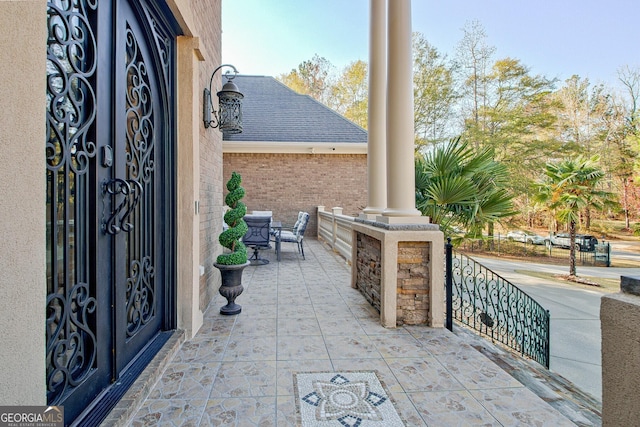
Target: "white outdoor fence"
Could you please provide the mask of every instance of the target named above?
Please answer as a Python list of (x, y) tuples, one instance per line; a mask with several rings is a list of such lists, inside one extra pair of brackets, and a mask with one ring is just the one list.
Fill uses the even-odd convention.
[(332, 208), (332, 212), (326, 212), (324, 206), (318, 206), (317, 217), (317, 232), (318, 238), (324, 240), (335, 251), (345, 258), (347, 262), (351, 263), (352, 251), (352, 224), (355, 218), (354, 217), (342, 214), (343, 209), (339, 207)]

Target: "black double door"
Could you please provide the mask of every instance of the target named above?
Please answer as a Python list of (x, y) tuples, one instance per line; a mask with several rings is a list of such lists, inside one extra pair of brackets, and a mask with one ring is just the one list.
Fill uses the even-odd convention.
[(174, 178), (172, 162), (175, 138), (173, 134), (174, 112), (171, 103), (174, 86), (174, 52), (176, 29), (158, 3), (139, 0), (51, 0), (48, 5), (47, 116), (47, 388), (49, 405), (64, 405), (67, 422), (72, 421), (97, 402), (159, 333), (174, 327)]

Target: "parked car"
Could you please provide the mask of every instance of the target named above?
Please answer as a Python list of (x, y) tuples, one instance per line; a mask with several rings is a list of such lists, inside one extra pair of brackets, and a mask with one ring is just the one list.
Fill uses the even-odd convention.
[(518, 230), (513, 231), (509, 231), (506, 236), (507, 240), (515, 241), (532, 244), (539, 245), (545, 244), (545, 238), (530, 231)]
[[(594, 236), (585, 234), (576, 234), (575, 243), (575, 249), (579, 251), (586, 252), (591, 252), (595, 251), (595, 247), (598, 243), (598, 241)], [(557, 246), (566, 249), (570, 248), (570, 233), (559, 233), (557, 234), (552, 234), (549, 239), (546, 239), (545, 243), (549, 246)]]

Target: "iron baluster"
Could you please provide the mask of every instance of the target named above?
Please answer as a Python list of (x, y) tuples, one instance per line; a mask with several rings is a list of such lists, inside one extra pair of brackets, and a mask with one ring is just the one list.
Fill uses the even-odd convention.
[(447, 242), (445, 246), (446, 250), (446, 318), (446, 328), (451, 331), (453, 327), (453, 321), (452, 323), (453, 314), (452, 309), (453, 311), (453, 292), (452, 263), (452, 250), (453, 246), (451, 243), (451, 238), (447, 237)]
[(449, 263), (449, 249), (446, 244), (446, 281), (445, 286), (449, 286), (450, 278), (452, 291), (451, 300), (447, 294), (447, 328), (449, 328), (449, 315), (464, 324), (496, 341), (501, 343), (549, 368), (550, 348), (549, 344), (550, 330), (550, 313), (523, 291), (499, 275), (466, 256), (451, 250), (451, 259)]

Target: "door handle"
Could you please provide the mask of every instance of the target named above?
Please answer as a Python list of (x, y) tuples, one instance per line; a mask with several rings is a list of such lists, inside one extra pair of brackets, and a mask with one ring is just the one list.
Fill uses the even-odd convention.
[(105, 167), (111, 167), (113, 164), (113, 150), (111, 146), (107, 145), (102, 147), (102, 165)]
[[(136, 207), (143, 192), (143, 187), (138, 181), (132, 180), (125, 180), (117, 178), (102, 182), (103, 202), (103, 209), (102, 230), (104, 234), (116, 235), (121, 232), (131, 232), (135, 226), (129, 222), (129, 218)], [(103, 197), (107, 195), (111, 195), (115, 209), (111, 212), (107, 218), (104, 212), (105, 201)]]

